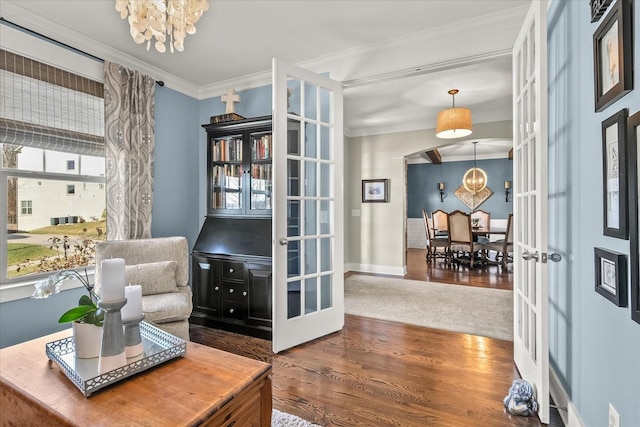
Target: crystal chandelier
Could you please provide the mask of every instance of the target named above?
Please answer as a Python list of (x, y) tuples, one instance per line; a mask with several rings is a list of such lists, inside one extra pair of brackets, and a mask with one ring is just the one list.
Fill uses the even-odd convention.
[(115, 0), (115, 9), (119, 12), (122, 19), (128, 18), (132, 38), (138, 45), (147, 40), (147, 50), (150, 50), (151, 39), (155, 37), (154, 48), (162, 54), (166, 51), (165, 43), (169, 37), (169, 47), (172, 54), (176, 50), (181, 53), (184, 49), (184, 40), (187, 34), (192, 34), (196, 32), (195, 24), (209, 7), (207, 0)]

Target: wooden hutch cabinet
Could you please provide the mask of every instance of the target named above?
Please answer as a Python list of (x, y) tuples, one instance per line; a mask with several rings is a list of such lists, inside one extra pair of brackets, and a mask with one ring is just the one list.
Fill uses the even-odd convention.
[(271, 226), (272, 186), (272, 126), (271, 115), (259, 118), (203, 125), (207, 133), (207, 217), (194, 247), (192, 255), (192, 282), (194, 306), (190, 322), (271, 340), (272, 294)]

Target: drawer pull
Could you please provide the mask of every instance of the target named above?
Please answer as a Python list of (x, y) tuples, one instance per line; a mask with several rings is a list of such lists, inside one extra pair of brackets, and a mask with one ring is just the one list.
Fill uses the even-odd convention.
[(233, 273), (234, 271), (233, 267), (232, 269), (231, 267), (229, 270), (229, 273)]
[(245, 291), (243, 291), (243, 296), (247, 296), (247, 292)]
[(233, 287), (232, 289), (231, 287), (229, 290), (229, 293), (233, 293), (234, 291)]
[(219, 286), (217, 286), (213, 289), (216, 291), (220, 290), (219, 289)]
[(236, 309), (232, 308), (230, 310), (229, 308), (229, 313), (232, 314), (233, 314), (235, 310)]

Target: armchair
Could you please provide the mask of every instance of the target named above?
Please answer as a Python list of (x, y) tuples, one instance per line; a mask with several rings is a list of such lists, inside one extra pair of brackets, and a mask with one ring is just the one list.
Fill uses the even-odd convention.
[(101, 261), (110, 258), (123, 258), (125, 262), (125, 274), (127, 283), (142, 285), (142, 309), (146, 321), (163, 330), (185, 340), (189, 341), (189, 325), (188, 320), (192, 311), (192, 292), (188, 282), (189, 278), (189, 265), (187, 240), (183, 237), (165, 237), (135, 240), (105, 241), (98, 243), (96, 247), (96, 291), (100, 293)]

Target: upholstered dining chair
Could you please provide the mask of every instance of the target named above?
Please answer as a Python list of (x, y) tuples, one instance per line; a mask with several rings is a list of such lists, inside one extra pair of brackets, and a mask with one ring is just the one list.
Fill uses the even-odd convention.
[[(449, 256), (451, 261), (453, 261), (453, 254), (458, 253), (458, 261), (461, 261), (468, 256), (470, 268), (473, 268), (479, 253), (485, 249), (485, 244), (473, 241), (473, 236), (471, 220), (471, 215), (458, 210), (448, 214), (448, 225), (450, 245)], [(464, 257), (460, 256), (460, 253), (465, 253)]]
[[(476, 210), (471, 213), (472, 227), (475, 219), (479, 220), (477, 226), (483, 229), (490, 229), (490, 225), (491, 215), (490, 213), (483, 210)], [(489, 236), (479, 235), (477, 241), (481, 243), (489, 243)]]
[(426, 257), (427, 261), (433, 260), (437, 257), (447, 258), (449, 245), (449, 240), (448, 236), (436, 236), (434, 231), (432, 218), (429, 218), (427, 212), (424, 210), (422, 211), (427, 241), (427, 250)]
[(504, 268), (506, 268), (508, 263), (513, 261), (513, 257), (508, 255), (513, 253), (513, 214), (508, 214), (507, 225), (505, 232), (505, 239), (501, 239), (494, 242), (490, 242), (484, 245), (487, 251), (496, 251), (495, 261), (497, 262), (501, 258), (500, 265)]
[(435, 231), (435, 235), (438, 236), (446, 235), (448, 232), (448, 213), (440, 209), (439, 210), (433, 211), (432, 214), (433, 227)]

